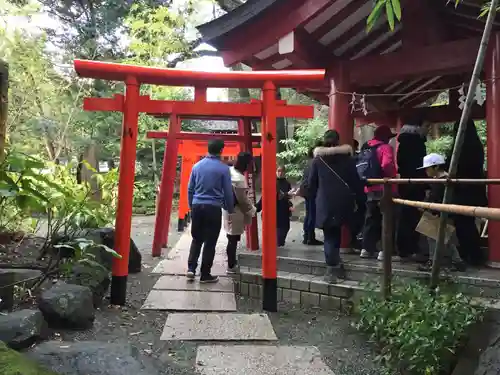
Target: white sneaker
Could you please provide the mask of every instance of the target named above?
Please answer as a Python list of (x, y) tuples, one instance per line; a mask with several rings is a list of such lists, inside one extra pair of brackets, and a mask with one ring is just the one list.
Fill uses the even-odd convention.
[(378, 253), (377, 260), (379, 261), (383, 261), (384, 259), (384, 255), (383, 251), (381, 251)]
[(360, 258), (372, 258), (372, 256), (367, 250), (363, 249), (362, 249), (360, 254)]

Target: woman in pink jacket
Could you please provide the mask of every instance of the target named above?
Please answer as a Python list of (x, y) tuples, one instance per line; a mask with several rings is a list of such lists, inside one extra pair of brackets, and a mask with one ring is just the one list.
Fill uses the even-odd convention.
[[(383, 185), (367, 185), (364, 190), (367, 195), (367, 203), (365, 220), (363, 234), (363, 249), (360, 255), (363, 259), (377, 256), (377, 243), (381, 240), (382, 224), (382, 216), (380, 208), (380, 203), (383, 193)], [(395, 135), (388, 126), (383, 125), (376, 128), (373, 139), (369, 141), (363, 146), (362, 150), (371, 150), (372, 153), (376, 153), (376, 158), (378, 165), (374, 167), (380, 175), (379, 178), (396, 178), (397, 172), (394, 155), (394, 151), (389, 142)], [(382, 260), (383, 253), (381, 251), (378, 255), (378, 259)], [(394, 193), (398, 192), (395, 185), (393, 185)]]

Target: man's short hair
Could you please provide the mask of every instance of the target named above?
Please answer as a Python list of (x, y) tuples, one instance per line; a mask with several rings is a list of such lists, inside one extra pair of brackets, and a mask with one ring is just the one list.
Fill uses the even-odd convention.
[(339, 144), (340, 138), (339, 133), (335, 130), (330, 130), (332, 129), (328, 130), (324, 133), (323, 142), (324, 146), (329, 147), (336, 146)]
[(221, 155), (224, 148), (224, 141), (220, 139), (213, 139), (208, 142), (208, 152), (209, 154), (218, 156)]

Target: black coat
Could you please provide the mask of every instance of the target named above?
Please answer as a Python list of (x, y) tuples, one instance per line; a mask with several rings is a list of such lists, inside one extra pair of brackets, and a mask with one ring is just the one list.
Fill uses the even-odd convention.
[[(290, 221), (291, 213), (290, 209), (293, 205), (287, 193), (291, 190), (291, 185), (286, 178), (277, 178), (277, 201), (276, 205), (277, 217), (277, 227), (285, 227), (290, 225)], [(258, 202), (257, 201), (256, 208), (257, 212), (262, 212), (262, 196)]]
[(352, 156), (352, 148), (348, 145), (334, 147), (319, 147), (314, 150), (315, 157), (312, 164), (309, 177), (309, 189), (310, 199), (315, 199), (316, 203), (316, 224), (317, 228), (324, 229), (333, 226), (338, 226), (349, 223), (353, 219), (355, 205), (362, 208), (367, 200), (363, 190), (364, 186), (357, 172), (354, 158)]
[[(470, 120), (467, 125), (464, 141), (458, 163), (456, 178), (473, 179), (481, 179), (485, 178), (484, 167), (484, 149), (478, 135), (474, 122)], [(482, 206), (487, 206), (486, 185), (456, 185), (454, 193), (453, 203), (461, 205)], [(453, 148), (449, 152), (446, 159), (448, 164), (446, 169), (448, 170)], [(455, 137), (458, 130), (458, 121), (454, 129)]]
[[(427, 178), (425, 171), (419, 168), (423, 165), (423, 159), (426, 155), (426, 138), (421, 133), (421, 127), (412, 125), (404, 125), (401, 129), (398, 138), (399, 146), (398, 144), (397, 158), (398, 172), (402, 178)], [(406, 185), (399, 185), (399, 194), (401, 198), (413, 200), (424, 200), (427, 186), (414, 184)]]

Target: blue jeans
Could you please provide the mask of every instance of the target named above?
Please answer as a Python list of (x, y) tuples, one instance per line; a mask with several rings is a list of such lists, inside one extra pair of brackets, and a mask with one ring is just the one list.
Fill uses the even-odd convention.
[(328, 266), (335, 266), (339, 265), (341, 261), (340, 256), (341, 230), (341, 226), (334, 226), (332, 227), (327, 227), (323, 229), (324, 235), (324, 245), (325, 261)]
[(316, 203), (314, 199), (309, 199), (305, 198), (305, 206), (306, 212), (303, 225), (304, 239), (307, 241), (311, 239), (311, 236), (314, 237), (315, 230), (316, 208)]

